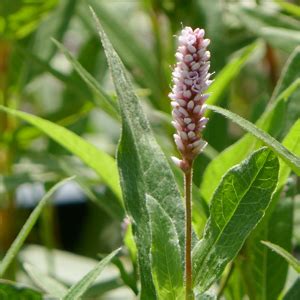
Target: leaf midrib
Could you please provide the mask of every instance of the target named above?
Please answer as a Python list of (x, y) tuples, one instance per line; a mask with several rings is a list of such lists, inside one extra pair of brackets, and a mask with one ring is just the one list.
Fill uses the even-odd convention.
[[(263, 168), (267, 161), (271, 152), (269, 152), (266, 157), (264, 162), (261, 167), (262, 168), (259, 168), (254, 178), (251, 182), (251, 183), (241, 198), (241, 201), (239, 201), (230, 217), (223, 227), (223, 230), (220, 231), (217, 237), (213, 242), (207, 252), (203, 256), (205, 257), (202, 263), (203, 266), (203, 264), (208, 258), (208, 254), (215, 245), (216, 245), (220, 238), (222, 234), (226, 229), (232, 218), (232, 217), (247, 194)], [(200, 276), (198, 275), (196, 278), (197, 278)], [(219, 228), (218, 225), (217, 227)]]

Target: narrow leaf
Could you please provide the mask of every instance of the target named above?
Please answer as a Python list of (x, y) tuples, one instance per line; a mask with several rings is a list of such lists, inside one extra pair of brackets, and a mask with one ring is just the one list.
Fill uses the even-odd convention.
[(271, 136), (266, 132), (257, 127), (252, 123), (236, 114), (220, 107), (215, 106), (211, 105), (208, 105), (208, 109), (210, 109), (228, 118), (233, 122), (237, 124), (242, 128), (253, 135), (260, 140), (266, 145), (271, 148), (274, 152), (284, 160), (286, 164), (290, 166), (292, 170), (300, 176), (300, 158), (292, 153), (279, 142)]
[(146, 117), (133, 90), (132, 84), (128, 78), (124, 67), (119, 57), (113, 48), (97, 18), (94, 14), (98, 29), (107, 58), (112, 75), (119, 101), (122, 119), (122, 134), (118, 150), (118, 164), (120, 173), (122, 189), (127, 211), (132, 220), (132, 227), (137, 245), (142, 288), (141, 293), (141, 299), (156, 299), (156, 296), (151, 273), (150, 254), (150, 248), (151, 244), (150, 233), (149, 218), (146, 205), (146, 194), (150, 195), (158, 201), (162, 208), (166, 213), (174, 222), (180, 243), (181, 251), (183, 254), (184, 242), (184, 210), (182, 202), (173, 174), (163, 153), (156, 141)]
[(110, 114), (116, 118), (118, 118), (118, 109), (117, 105), (113, 99), (109, 97), (96, 80), (90, 73), (83, 68), (83, 67), (72, 55), (62, 44), (55, 40), (53, 40), (53, 41), (57, 47), (61, 50), (67, 59), (71, 64), (75, 70), (82, 79), (101, 100), (102, 101), (97, 101), (97, 105), (102, 108)]
[(270, 242), (266, 241), (262, 241), (262, 243), (274, 251), (285, 259), (289, 264), (289, 265), (293, 267), (296, 272), (300, 273), (300, 261), (298, 260), (294, 257), (291, 254), (281, 247)]
[(61, 181), (50, 189), (41, 200), (31, 214), (22, 228), (17, 237), (12, 244), (1, 262), (0, 267), (0, 277), (2, 277), (13, 260), (16, 256), (23, 245), (25, 241), (36, 222), (42, 210), (55, 191), (64, 184), (68, 181), (72, 180), (74, 178), (71, 177)]
[(225, 175), (213, 196), (210, 209), (211, 214), (206, 226), (203, 239), (198, 243), (193, 250), (193, 263), (194, 283), (199, 292), (204, 292), (222, 273), (227, 263), (235, 257), (249, 234), (261, 219), (270, 201), (273, 192), (276, 186), (279, 166), (278, 160), (272, 151), (262, 148), (254, 153), (239, 165), (229, 170)]
[(171, 300), (182, 299), (184, 291), (183, 278), (183, 270), (181, 260), (181, 251), (175, 226), (173, 222), (163, 209), (156, 199), (147, 194), (146, 198), (148, 211), (150, 216), (151, 236), (151, 255), (152, 271), (154, 282), (159, 299)]
[(121, 200), (121, 192), (119, 184), (119, 178), (117, 169), (113, 158), (103, 151), (97, 148), (72, 132), (63, 127), (41, 118), (30, 114), (0, 106), (0, 109), (25, 121), (36, 127), (72, 153), (77, 156), (96, 172)]
[[(153, 104), (157, 107), (166, 107), (166, 102), (162, 101), (161, 100), (163, 96), (160, 88), (160, 84), (157, 83), (156, 61), (151, 53), (136, 37), (136, 33), (131, 31), (126, 21), (120, 19), (119, 16), (109, 9), (99, 1), (89, 0), (89, 5), (91, 5), (98, 16), (112, 43), (117, 50), (125, 64), (132, 72), (135, 79), (143, 88), (149, 88), (152, 94), (151, 97)], [(83, 18), (89, 19), (88, 15), (83, 15)], [(122, 34), (120, 34), (120, 28), (122, 28)]]
[(120, 250), (120, 248), (111, 253), (98, 263), (96, 267), (88, 273), (78, 282), (73, 285), (64, 296), (62, 300), (68, 300), (79, 299), (89, 287), (97, 278), (103, 270), (110, 262), (113, 258), (113, 257), (117, 255)]
[(26, 271), (32, 280), (37, 286), (48, 294), (59, 299), (63, 297), (66, 293), (67, 289), (64, 285), (53, 278), (42, 272), (32, 265), (31, 265), (25, 262), (24, 267)]

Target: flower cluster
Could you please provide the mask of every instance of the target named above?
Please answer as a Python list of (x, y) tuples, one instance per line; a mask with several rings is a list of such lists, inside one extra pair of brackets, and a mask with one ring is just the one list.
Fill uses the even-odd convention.
[(173, 86), (172, 91), (169, 95), (173, 109), (172, 112), (173, 119), (172, 123), (178, 133), (174, 135), (175, 143), (182, 156), (182, 160), (172, 157), (175, 164), (185, 171), (189, 170), (193, 161), (198, 154), (204, 149), (207, 144), (202, 138), (202, 131), (205, 127), (208, 119), (204, 117), (204, 112), (206, 107), (204, 103), (209, 95), (204, 93), (211, 83), (209, 70), (210, 66), (210, 52), (206, 49), (210, 41), (204, 38), (204, 30), (198, 28), (194, 30), (189, 27), (185, 27), (181, 32), (179, 39), (179, 45), (176, 54), (177, 63), (173, 73)]

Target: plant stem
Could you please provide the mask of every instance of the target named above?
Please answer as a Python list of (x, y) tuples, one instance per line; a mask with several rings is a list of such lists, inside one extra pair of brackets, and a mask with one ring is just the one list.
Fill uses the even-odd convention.
[(186, 300), (190, 300), (194, 299), (194, 297), (192, 287), (192, 268), (191, 253), (192, 231), (192, 227), (191, 204), (191, 197), (192, 175), (192, 167), (187, 171), (185, 173), (185, 276)]

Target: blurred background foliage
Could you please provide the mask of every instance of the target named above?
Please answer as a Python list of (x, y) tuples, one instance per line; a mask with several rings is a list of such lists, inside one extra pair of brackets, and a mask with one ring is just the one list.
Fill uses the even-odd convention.
[[(269, 104), (273, 90), (288, 56), (300, 43), (300, 1), (244, 0), (192, 0), (188, 1), (176, 0), (111, 0), (0, 0), (0, 104), (32, 113), (69, 129), (114, 157), (120, 133), (120, 121), (116, 99), (104, 54), (93, 22), (88, 10), (88, 4), (94, 8), (108, 35), (129, 71), (158, 141), (168, 157), (176, 152), (172, 139), (173, 130), (170, 124), (170, 108), (169, 99), (171, 68), (175, 61), (176, 35), (183, 26), (202, 27), (211, 41), (211, 69), (214, 73), (215, 82), (211, 89), (212, 93), (211, 103), (227, 108), (254, 122), (259, 118)], [(0, 256), (4, 255), (32, 209), (51, 185), (67, 175), (77, 175), (76, 183), (69, 183), (59, 190), (52, 205), (48, 205), (27, 241), (41, 246), (28, 246), (21, 253), (20, 261), (29, 261), (36, 265), (45, 265), (45, 270), (53, 274), (67, 285), (73, 284), (75, 272), (84, 273), (94, 261), (99, 253), (107, 253), (123, 243), (123, 238), (130, 245), (130, 235), (126, 234), (127, 223), (122, 205), (115, 194), (108, 188), (94, 172), (68, 151), (47, 137), (35, 128), (0, 111)], [(205, 135), (209, 145), (204, 154), (197, 159), (195, 168), (194, 223), (200, 236), (208, 213), (208, 204), (200, 197), (197, 188), (201, 184), (203, 172), (210, 161), (244, 134), (239, 128), (217, 115), (211, 115)], [(107, 271), (105, 278), (95, 284), (89, 292), (105, 293), (107, 299), (132, 299), (136, 287), (130, 276), (121, 282), (119, 272), (112, 268)], [(283, 139), (292, 123), (300, 117), (299, 91), (293, 94), (294, 104), (290, 106), (291, 124), (283, 130), (271, 133), (279, 139)], [(295, 253), (299, 253), (300, 241), (300, 202), (296, 196), (293, 242)], [(19, 268), (19, 261), (6, 273), (6, 278), (28, 282), (24, 270)], [(234, 280), (240, 280), (234, 272), (226, 292), (229, 299), (238, 299), (242, 292), (235, 290)], [(72, 272), (61, 265), (76, 262)], [(178, 184), (182, 185), (181, 174), (174, 170), (178, 178)], [(125, 260), (126, 268), (134, 269), (129, 260)], [(63, 263), (55, 263), (55, 271), (51, 262), (54, 258)], [(117, 295), (105, 292), (116, 289)], [(299, 192), (299, 181), (294, 196)], [(63, 44), (58, 46), (53, 39)], [(119, 269), (124, 267), (120, 262)]]

